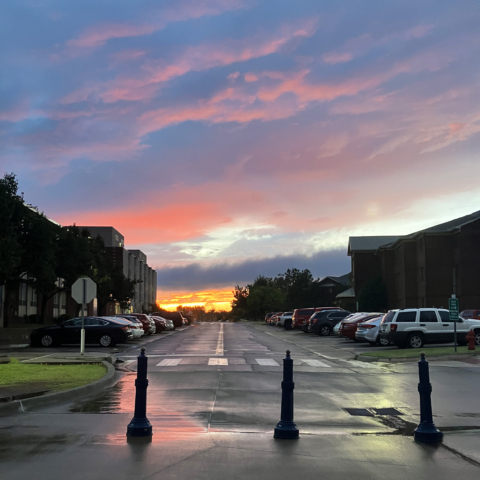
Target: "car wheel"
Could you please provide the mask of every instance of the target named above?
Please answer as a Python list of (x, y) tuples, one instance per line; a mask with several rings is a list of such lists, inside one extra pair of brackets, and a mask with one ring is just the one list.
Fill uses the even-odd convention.
[(54, 346), (54, 340), (52, 336), (48, 334), (46, 334), (42, 336), (40, 342), (43, 347), (50, 347)]
[(287, 330), (291, 330), (293, 329), (292, 325), (292, 321), (290, 320), (286, 320), (284, 324), (284, 328)]
[(322, 336), (326, 336), (330, 335), (331, 331), (331, 327), (327, 325), (324, 325), (320, 327), (319, 331), (319, 335)]
[(107, 334), (105, 334), (100, 337), (99, 342), (100, 346), (105, 347), (110, 347), (114, 346), (114, 342), (113, 338), (109, 335)]
[(474, 331), (475, 335), (475, 345), (480, 345), (480, 330), (476, 330)]
[(410, 334), (407, 340), (407, 344), (408, 348), (422, 348), (424, 344), (424, 340), (423, 335), (415, 333), (414, 334)]
[(388, 339), (379, 337), (377, 341), (379, 346), (389, 346), (390, 342)]

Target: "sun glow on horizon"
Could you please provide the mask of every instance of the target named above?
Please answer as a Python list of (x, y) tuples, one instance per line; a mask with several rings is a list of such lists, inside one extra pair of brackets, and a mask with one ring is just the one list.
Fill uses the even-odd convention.
[(178, 306), (188, 307), (203, 306), (207, 311), (212, 309), (219, 310), (225, 310), (229, 311), (231, 308), (231, 302), (233, 299), (232, 289), (226, 290), (211, 290), (195, 292), (184, 292), (180, 291), (172, 292), (158, 291), (157, 296), (157, 302), (161, 308), (171, 311), (175, 311)]

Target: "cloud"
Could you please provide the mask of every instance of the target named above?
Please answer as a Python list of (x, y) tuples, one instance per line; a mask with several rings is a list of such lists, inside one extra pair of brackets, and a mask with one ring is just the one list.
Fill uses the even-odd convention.
[(149, 22), (139, 23), (105, 23), (94, 25), (88, 28), (81, 34), (77, 37), (67, 41), (66, 45), (71, 54), (79, 53), (79, 50), (86, 49), (91, 50), (103, 46), (108, 40), (149, 35), (166, 27), (169, 23), (195, 19), (205, 16), (219, 15), (227, 11), (231, 11), (245, 8), (246, 3), (240, 0), (177, 0), (175, 3), (159, 9), (151, 16), (157, 19)]
[(376, 38), (371, 34), (362, 34), (361, 36), (347, 40), (341, 48), (337, 50), (323, 54), (322, 58), (325, 63), (332, 64), (343, 63), (348, 62), (357, 57), (364, 55), (372, 49), (380, 47), (387, 47), (392, 48), (392, 44), (404, 42), (421, 38), (429, 34), (433, 30), (433, 25), (428, 25), (422, 24), (415, 27), (406, 29), (399, 32), (395, 32)]
[(322, 277), (330, 275), (341, 275), (350, 271), (350, 260), (345, 249), (315, 252), (310, 255), (289, 255), (266, 258), (251, 259), (236, 263), (219, 263), (211, 265), (204, 265), (197, 263), (176, 267), (170, 267), (166, 268), (156, 267), (157, 273), (157, 283), (160, 290), (167, 291), (171, 290), (194, 291), (200, 288), (211, 288), (223, 286), (245, 285), (253, 282), (258, 275), (274, 277), (278, 274), (285, 272), (288, 268), (309, 269), (315, 277)]
[[(155, 60), (151, 59), (142, 64), (140, 76), (136, 77), (120, 77), (102, 84), (98, 84), (82, 87), (70, 93), (62, 99), (62, 103), (67, 104), (91, 100), (112, 103), (123, 100), (130, 101), (152, 99), (164, 83), (193, 71), (199, 72), (267, 56), (277, 52), (293, 39), (311, 36), (315, 30), (316, 21), (308, 20), (281, 27), (278, 31), (268, 34), (258, 34), (238, 40), (226, 40), (220, 44), (206, 43), (187, 47), (175, 55), (171, 60), (161, 59)], [(230, 74), (228, 80), (237, 79), (237, 74)]]

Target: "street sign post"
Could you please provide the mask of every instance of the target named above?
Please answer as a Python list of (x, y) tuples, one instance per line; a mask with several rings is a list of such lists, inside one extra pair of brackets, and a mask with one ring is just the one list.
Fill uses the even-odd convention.
[(86, 304), (87, 304), (95, 298), (97, 293), (97, 286), (95, 282), (88, 277), (84, 277), (76, 280), (72, 286), (71, 293), (72, 298), (78, 303), (81, 304), (81, 309), (82, 327), (81, 332), (80, 355), (84, 355), (85, 345), (84, 315), (84, 309)]
[(454, 335), (455, 349), (455, 353), (457, 350), (457, 323), (459, 319), (459, 301), (456, 297), (454, 293), (451, 298), (449, 300), (449, 311), (450, 321), (454, 322)]

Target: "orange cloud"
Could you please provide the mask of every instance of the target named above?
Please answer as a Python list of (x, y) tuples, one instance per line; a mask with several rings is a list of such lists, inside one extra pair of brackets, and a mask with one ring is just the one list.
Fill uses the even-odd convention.
[(231, 303), (233, 299), (233, 287), (228, 290), (212, 290), (193, 292), (185, 292), (181, 291), (171, 292), (165, 292), (161, 290), (157, 290), (157, 301), (163, 309), (174, 311), (177, 307), (181, 305), (185, 307), (184, 311), (188, 311), (189, 306), (203, 306), (207, 311), (212, 308), (218, 310), (225, 310), (229, 311), (231, 308)]

